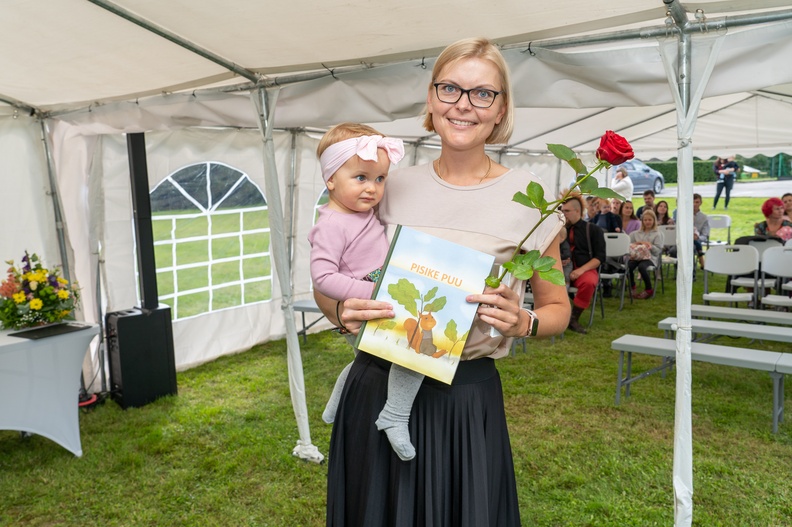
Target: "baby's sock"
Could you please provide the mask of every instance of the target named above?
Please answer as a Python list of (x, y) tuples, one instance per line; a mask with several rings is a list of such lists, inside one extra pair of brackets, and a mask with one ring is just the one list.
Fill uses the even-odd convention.
[(396, 407), (387, 402), (384, 407), (375, 423), (379, 431), (384, 430), (393, 449), (401, 460), (408, 461), (415, 457), (415, 449), (410, 440), (408, 424), (410, 412), (400, 413)]
[(337, 379), (330, 397), (323, 412), (322, 417), (323, 421), (329, 424), (334, 422), (345, 382), (352, 365), (350, 362), (342, 371)]

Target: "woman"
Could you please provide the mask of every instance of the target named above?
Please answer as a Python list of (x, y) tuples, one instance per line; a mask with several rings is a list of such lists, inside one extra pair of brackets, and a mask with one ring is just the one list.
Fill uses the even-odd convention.
[(728, 209), (730, 198), (730, 193), (734, 183), (739, 167), (735, 160), (734, 156), (726, 158), (717, 158), (713, 166), (713, 170), (717, 181), (716, 188), (716, 194), (713, 203), (713, 209), (716, 209), (721, 194), (725, 187), (725, 198), (724, 209)]
[(634, 191), (634, 186), (631, 179), (628, 175), (626, 168), (620, 167), (615, 171), (614, 179), (611, 186), (611, 189), (622, 196), (624, 200), (630, 200)]
[(629, 234), (641, 228), (641, 223), (635, 214), (634, 207), (631, 201), (625, 201), (620, 205), (618, 214), (620, 218), (622, 226), (622, 232)]
[(780, 198), (784, 204), (785, 211), (784, 219), (792, 221), (792, 193), (786, 193)]
[[(358, 353), (345, 384), (334, 425), (329, 453), (327, 526), (520, 526), (515, 478), (499, 376), (492, 360), (508, 355), (512, 337), (527, 336), (533, 315), (521, 309), (525, 284), (514, 280), (466, 299), (479, 305), (453, 384), (447, 385), (427, 378), (418, 393), (410, 417), (410, 435), (417, 454), (411, 462), (400, 461), (374, 423), (385, 400), (389, 363), (364, 352)], [(507, 142), (513, 127), (513, 113), (508, 70), (500, 51), (485, 39), (467, 39), (451, 45), (436, 60), (428, 88), (424, 127), (441, 138), (441, 154), (433, 163), (392, 171), (387, 179), (385, 197), (379, 206), (379, 216), (390, 236), (399, 223), (496, 255), (496, 264), (505, 263), (529, 227), (538, 221), (538, 212), (511, 202), (512, 196), (538, 178), (525, 171), (507, 169), (487, 157), (484, 144)], [(535, 278), (531, 279), (539, 337), (560, 334), (568, 324), (571, 309), (564, 288)], [(395, 316), (389, 304), (366, 299), (349, 299), (341, 303), (315, 294), (322, 312), (351, 332), (358, 332), (362, 321)], [(564, 224), (559, 216), (551, 216), (527, 241), (525, 250), (535, 249), (556, 259), (555, 267), (560, 270), (559, 233)], [(492, 338), (491, 327), (501, 334)]]
[(786, 241), (792, 238), (792, 221), (783, 219), (785, 211), (783, 201), (775, 197), (766, 200), (762, 205), (761, 210), (766, 219), (765, 221), (755, 224), (755, 235), (774, 236)]
[[(628, 264), (629, 272), (629, 279), (633, 298), (640, 299), (646, 299), (652, 297), (654, 293), (650, 274), (648, 270), (650, 266), (657, 266), (663, 243), (661, 234), (657, 228), (657, 221), (654, 211), (648, 209), (643, 212), (641, 222), (641, 229), (630, 233), (631, 247), (631, 256)], [(634, 276), (634, 272), (637, 267), (646, 288), (640, 293), (636, 294), (636, 286)], [(634, 258), (634, 249), (637, 245), (644, 247), (649, 251), (643, 250), (644, 256)]]
[(669, 215), (669, 208), (667, 203), (664, 199), (655, 204), (654, 210), (657, 220), (657, 225), (674, 225), (675, 223), (674, 219)]

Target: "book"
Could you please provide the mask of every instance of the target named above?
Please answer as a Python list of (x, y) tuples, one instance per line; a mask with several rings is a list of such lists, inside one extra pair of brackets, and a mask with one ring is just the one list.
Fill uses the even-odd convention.
[(373, 299), (392, 303), (396, 318), (367, 321), (360, 330), (355, 347), (364, 351), (451, 385), (478, 306), (465, 300), (468, 295), (481, 293), (494, 264), (494, 256), (406, 227), (398, 225), (373, 295)]

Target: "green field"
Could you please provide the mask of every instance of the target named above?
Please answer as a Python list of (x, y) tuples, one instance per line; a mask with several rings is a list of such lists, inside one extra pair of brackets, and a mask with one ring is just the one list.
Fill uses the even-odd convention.
[[(165, 304), (172, 305), (175, 320), (207, 312), (271, 299), (272, 293), (270, 246), (270, 232), (241, 233), (245, 231), (269, 228), (268, 210), (256, 210), (235, 214), (217, 214), (210, 216), (189, 217), (164, 220), (162, 214), (153, 216), (158, 291)], [(156, 243), (170, 239), (204, 238), (161, 245)], [(173, 295), (177, 289), (179, 293), (175, 300), (166, 296)], [(169, 268), (191, 265), (191, 267), (173, 270)], [(200, 288), (211, 288), (211, 290), (189, 292)], [(264, 278), (257, 281), (245, 283), (240, 282), (259, 278)], [(215, 261), (229, 258), (235, 259), (231, 261)]]
[[(316, 527), (324, 525), (326, 466), (296, 460), (290, 453), (299, 437), (290, 398), (285, 340), (275, 340), (178, 374), (179, 395), (124, 412), (112, 400), (80, 415), (83, 458), (79, 458), (40, 435), (23, 440), (15, 431), (0, 431), (0, 526), (217, 527), (235, 526)], [(676, 312), (675, 280), (671, 276), (653, 300), (637, 301), (618, 312), (618, 299), (605, 299), (605, 320), (598, 313), (588, 336), (567, 332), (563, 339), (529, 341), (527, 350), (499, 361), (514, 458), (523, 526), (547, 527), (669, 526), (674, 524), (673, 447), (676, 372), (654, 375), (633, 384), (631, 397), (614, 405), (618, 354), (609, 348), (611, 341), (625, 333), (662, 337), (656, 322)], [(692, 366), (692, 407), (694, 491), (694, 527), (792, 526), (792, 423), (782, 422), (778, 434), (771, 434), (772, 380), (767, 373), (694, 362)], [(338, 373), (353, 357), (344, 337), (328, 331), (300, 340), (312, 441), (327, 455), (331, 427), (321, 422), (321, 413)], [(759, 218), (760, 199), (737, 198), (728, 211), (734, 215), (736, 233)], [(789, 345), (724, 338), (718, 344), (790, 352)], [(658, 358), (637, 355), (632, 361), (635, 374), (659, 365)], [(700, 272), (693, 286), (693, 301), (701, 304), (702, 282)], [(723, 289), (723, 279), (713, 281), (714, 289)]]

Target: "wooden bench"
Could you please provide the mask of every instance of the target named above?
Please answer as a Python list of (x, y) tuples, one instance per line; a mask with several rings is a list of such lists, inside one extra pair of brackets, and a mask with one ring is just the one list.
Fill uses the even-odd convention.
[[(691, 360), (768, 372), (773, 380), (773, 433), (777, 432), (779, 422), (783, 421), (784, 397), (784, 373), (792, 373), (792, 354), (723, 346), (696, 342), (691, 342)], [(620, 403), (621, 389), (625, 387), (625, 397), (630, 397), (630, 384), (657, 372), (663, 372), (675, 364), (676, 354), (676, 340), (627, 334), (612, 341), (612, 348), (620, 352), (617, 381), (616, 404)], [(658, 356), (664, 359), (661, 365), (633, 377), (631, 369), (632, 353), (639, 353)], [(626, 369), (624, 363), (625, 353), (627, 357)]]
[[(691, 319), (691, 329), (694, 334), (705, 334), (717, 336), (742, 337), (759, 340), (768, 340), (778, 342), (792, 343), (792, 327), (751, 324), (745, 323), (698, 319)], [(668, 317), (658, 322), (658, 328), (667, 332), (667, 336), (676, 331), (677, 317)]]
[(733, 308), (721, 306), (705, 305), (691, 305), (691, 317), (702, 318), (710, 318), (734, 320), (780, 325), (788, 325), (792, 326), (792, 313), (765, 310), (741, 308)]

